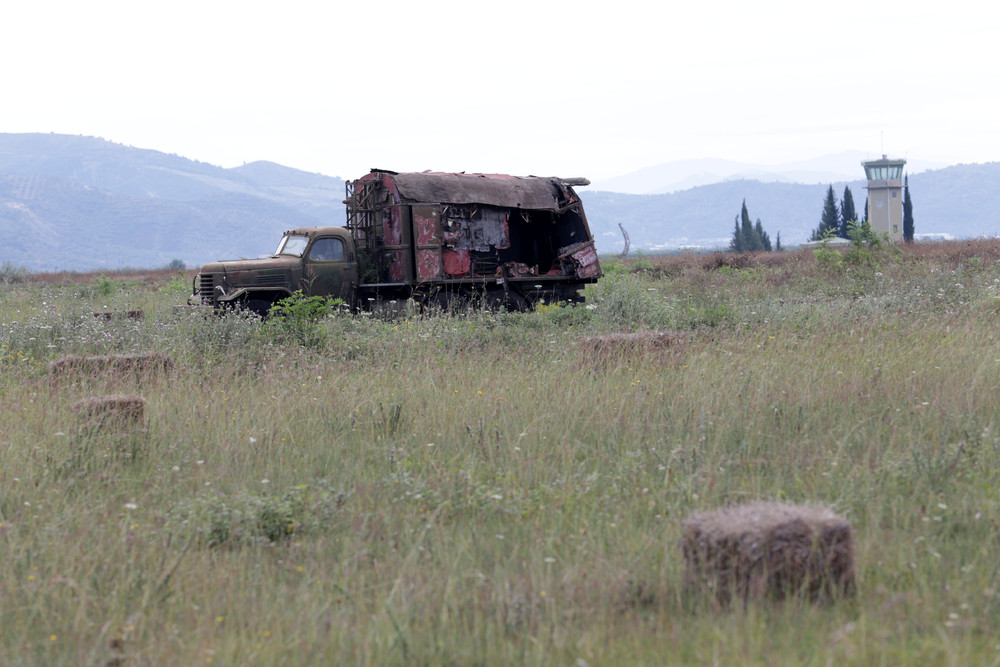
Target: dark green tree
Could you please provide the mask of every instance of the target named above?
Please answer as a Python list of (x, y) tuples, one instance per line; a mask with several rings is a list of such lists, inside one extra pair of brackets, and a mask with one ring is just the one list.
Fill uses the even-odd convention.
[(776, 235), (775, 243), (774, 245), (774, 249), (776, 252), (782, 250), (781, 242), (780, 237), (780, 230)]
[(853, 198), (849, 186), (845, 186), (843, 198), (841, 202), (840, 209), (839, 227), (837, 235), (843, 238), (848, 238), (848, 222), (853, 221), (858, 221), (857, 215)]
[(742, 206), (741, 214), (736, 216), (734, 222), (733, 236), (730, 242), (730, 250), (734, 252), (765, 251), (772, 251), (770, 238), (764, 230), (759, 217), (754, 225), (751, 221), (745, 199)]
[(756, 251), (763, 250), (763, 245), (762, 241), (757, 234), (749, 215), (745, 200), (744, 199), (741, 214), (741, 233), (744, 249), (747, 251)]
[(755, 223), (754, 232), (755, 237), (759, 242), (761, 249), (768, 252), (772, 251), (771, 241), (767, 233), (764, 230), (760, 218), (758, 218)]
[(912, 203), (909, 192), (908, 185), (908, 175), (904, 177), (904, 191), (903, 214), (903, 241), (909, 243), (914, 240), (914, 222), (912, 208)]
[(839, 228), (839, 213), (835, 196), (832, 185), (829, 185), (819, 226), (814, 232), (810, 240), (820, 240), (831, 235), (837, 235)]
[(736, 215), (734, 222), (734, 229), (732, 238), (730, 242), (730, 250), (734, 252), (743, 252), (745, 251), (741, 229), (740, 216)]

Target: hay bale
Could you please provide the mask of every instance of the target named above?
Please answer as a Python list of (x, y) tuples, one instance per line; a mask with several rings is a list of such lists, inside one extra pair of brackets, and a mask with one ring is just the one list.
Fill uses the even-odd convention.
[(666, 332), (646, 331), (644, 332), (624, 334), (624, 333), (589, 336), (582, 339), (581, 347), (590, 354), (600, 357), (627, 352), (649, 352), (681, 347), (687, 341), (684, 335), (674, 332)]
[(114, 319), (119, 319), (142, 320), (144, 316), (144, 311), (140, 310), (129, 310), (125, 311), (101, 311), (93, 312), (94, 317), (106, 321), (111, 321)]
[(172, 358), (164, 353), (147, 353), (88, 356), (68, 355), (49, 363), (47, 367), (48, 373), (55, 376), (75, 374), (82, 375), (113, 375), (132, 374), (143, 375), (170, 371), (173, 366)]
[(686, 582), (689, 587), (706, 586), (713, 590), (718, 601), (725, 605), (735, 598), (745, 601), (766, 597), (781, 598), (802, 592), (815, 600), (854, 593), (853, 540), (850, 523), (825, 507), (796, 505), (773, 502), (760, 502), (694, 514), (683, 522), (683, 551), (686, 564)]
[(140, 424), (144, 419), (146, 400), (140, 396), (118, 395), (107, 395), (84, 399), (73, 404), (72, 409), (81, 420), (82, 426), (92, 428), (101, 428), (106, 427), (127, 430)]

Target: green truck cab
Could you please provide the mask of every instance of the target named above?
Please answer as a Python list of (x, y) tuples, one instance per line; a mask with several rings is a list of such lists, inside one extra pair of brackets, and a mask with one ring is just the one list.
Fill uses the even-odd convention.
[(316, 295), (340, 298), (351, 304), (357, 294), (358, 276), (355, 245), (349, 231), (341, 227), (310, 227), (293, 229), (285, 232), (274, 254), (266, 258), (212, 262), (202, 266), (194, 281), (194, 292), (187, 302), (192, 305), (198, 304), (211, 305), (219, 309), (230, 307), (245, 309), (264, 316), (274, 303), (299, 291), (306, 295)]

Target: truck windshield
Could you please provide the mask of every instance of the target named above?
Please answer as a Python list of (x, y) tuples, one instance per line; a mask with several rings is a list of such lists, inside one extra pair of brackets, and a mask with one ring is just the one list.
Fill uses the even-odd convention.
[(307, 245), (308, 241), (308, 237), (300, 235), (285, 235), (282, 239), (277, 248), (275, 255), (285, 254), (286, 255), (301, 256)]

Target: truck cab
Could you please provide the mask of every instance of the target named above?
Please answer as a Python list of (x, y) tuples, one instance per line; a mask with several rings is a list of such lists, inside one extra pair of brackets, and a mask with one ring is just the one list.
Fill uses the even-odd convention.
[(220, 261), (204, 265), (194, 280), (193, 293), (187, 303), (194, 305), (210, 305), (217, 309), (240, 308), (266, 315), (274, 303), (300, 290), (306, 295), (316, 295), (340, 298), (352, 305), (357, 293), (358, 274), (355, 244), (351, 234), (344, 227), (305, 227), (286, 231), (273, 254), (264, 258)]

